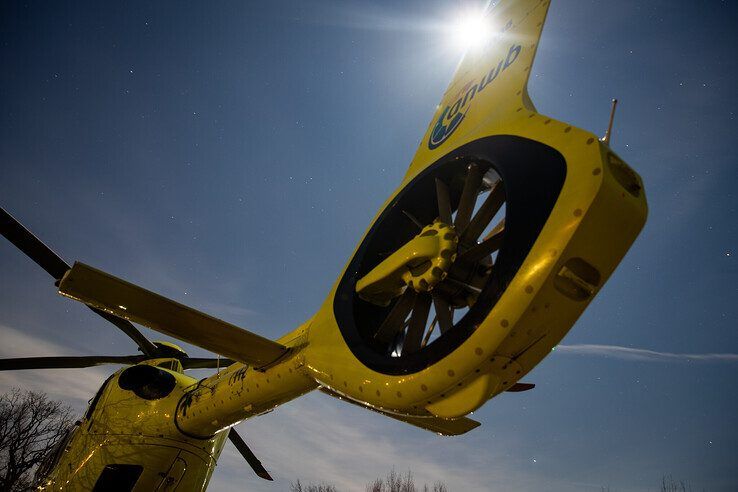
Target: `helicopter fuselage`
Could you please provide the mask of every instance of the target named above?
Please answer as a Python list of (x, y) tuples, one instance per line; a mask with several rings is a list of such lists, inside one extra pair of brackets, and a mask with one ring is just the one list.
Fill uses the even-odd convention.
[[(176, 428), (173, 417), (177, 404), (187, 390), (198, 384), (196, 380), (177, 371), (175, 366), (180, 363), (175, 359), (156, 359), (118, 371), (106, 381), (92, 400), (86, 413), (40, 467), (39, 473), (46, 474), (40, 485), (42, 490), (110, 490), (112, 485), (117, 490), (151, 491), (182, 490), (198, 491), (206, 488), (228, 435), (228, 430), (219, 431), (206, 439), (196, 439), (185, 435)], [(125, 389), (121, 386), (130, 386), (130, 371), (144, 366), (158, 372), (175, 385), (162, 398), (155, 398), (157, 388), (151, 388), (151, 382), (143, 383), (144, 390)]]

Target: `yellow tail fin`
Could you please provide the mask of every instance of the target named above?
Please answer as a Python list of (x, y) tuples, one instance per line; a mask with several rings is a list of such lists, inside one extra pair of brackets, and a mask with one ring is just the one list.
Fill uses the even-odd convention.
[(409, 174), (413, 175), (429, 164), (458, 146), (479, 137), (501, 132), (506, 122), (514, 118), (519, 108), (534, 109), (527, 92), (527, 83), (549, 4), (549, 0), (505, 0), (486, 10), (483, 15), (488, 34), (486, 42), (478, 48), (472, 48), (466, 53), (459, 66), (435, 113), (410, 166)]

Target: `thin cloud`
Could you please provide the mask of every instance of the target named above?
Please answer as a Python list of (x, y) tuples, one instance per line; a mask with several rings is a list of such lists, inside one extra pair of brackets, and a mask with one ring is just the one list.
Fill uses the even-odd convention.
[[(88, 400), (92, 397), (108, 375), (119, 367), (114, 365), (107, 367), (98, 367), (79, 369), (49, 369), (10, 371), (0, 372), (0, 393), (6, 392), (15, 387), (47, 393), (51, 398), (64, 400), (78, 410), (84, 409)], [(0, 324), (0, 337), (3, 342), (0, 346), (0, 357), (6, 358), (78, 355), (85, 354), (72, 354), (68, 348), (31, 335), (22, 331)]]
[(330, 482), (342, 491), (364, 490), (366, 484), (378, 477), (382, 477), (393, 468), (401, 474), (410, 469), (419, 484), (444, 481), (451, 490), (482, 491), (507, 490), (540, 490), (543, 485), (537, 477), (532, 477), (526, 465), (510, 455), (510, 449), (516, 449), (516, 443), (499, 438), (495, 439), (495, 446), (489, 446), (489, 430), (480, 430), (474, 435), (453, 438), (437, 436), (319, 394), (310, 394), (282, 407), (272, 413), (240, 424), (237, 428), (265, 466), (275, 478), (276, 483), (266, 483), (254, 477), (230, 444), (225, 448), (212, 484), (214, 490), (251, 490), (255, 491), (288, 490), (290, 482), (298, 478), (304, 483)]
[(608, 357), (626, 360), (630, 360), (650, 362), (738, 362), (738, 354), (730, 353), (709, 353), (695, 354), (662, 352), (650, 350), (612, 345), (582, 344), (574, 345), (558, 345), (554, 352), (564, 354), (599, 356)]

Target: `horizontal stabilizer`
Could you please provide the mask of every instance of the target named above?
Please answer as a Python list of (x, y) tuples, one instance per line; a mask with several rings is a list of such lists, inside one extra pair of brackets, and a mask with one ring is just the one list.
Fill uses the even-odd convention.
[(286, 354), (288, 350), (285, 346), (193, 309), (81, 263), (77, 262), (64, 276), (59, 285), (59, 293), (97, 309), (140, 324), (162, 333), (240, 362), (258, 367), (262, 367), (274, 362)]
[(331, 396), (366, 409), (371, 410), (386, 416), (412, 425), (445, 436), (454, 436), (463, 434), (481, 425), (479, 422), (465, 417), (457, 419), (445, 419), (434, 417), (418, 417), (398, 415), (383, 411), (347, 398), (340, 394), (326, 387), (321, 387), (320, 391)]

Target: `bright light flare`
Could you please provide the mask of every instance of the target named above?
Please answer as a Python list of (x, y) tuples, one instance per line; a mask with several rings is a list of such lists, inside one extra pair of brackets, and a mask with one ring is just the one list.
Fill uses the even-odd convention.
[(483, 12), (468, 12), (459, 16), (453, 24), (450, 30), (451, 38), (453, 45), (457, 48), (463, 51), (480, 48), (485, 45), (491, 36), (491, 28), (489, 24), (489, 19), (486, 18)]

